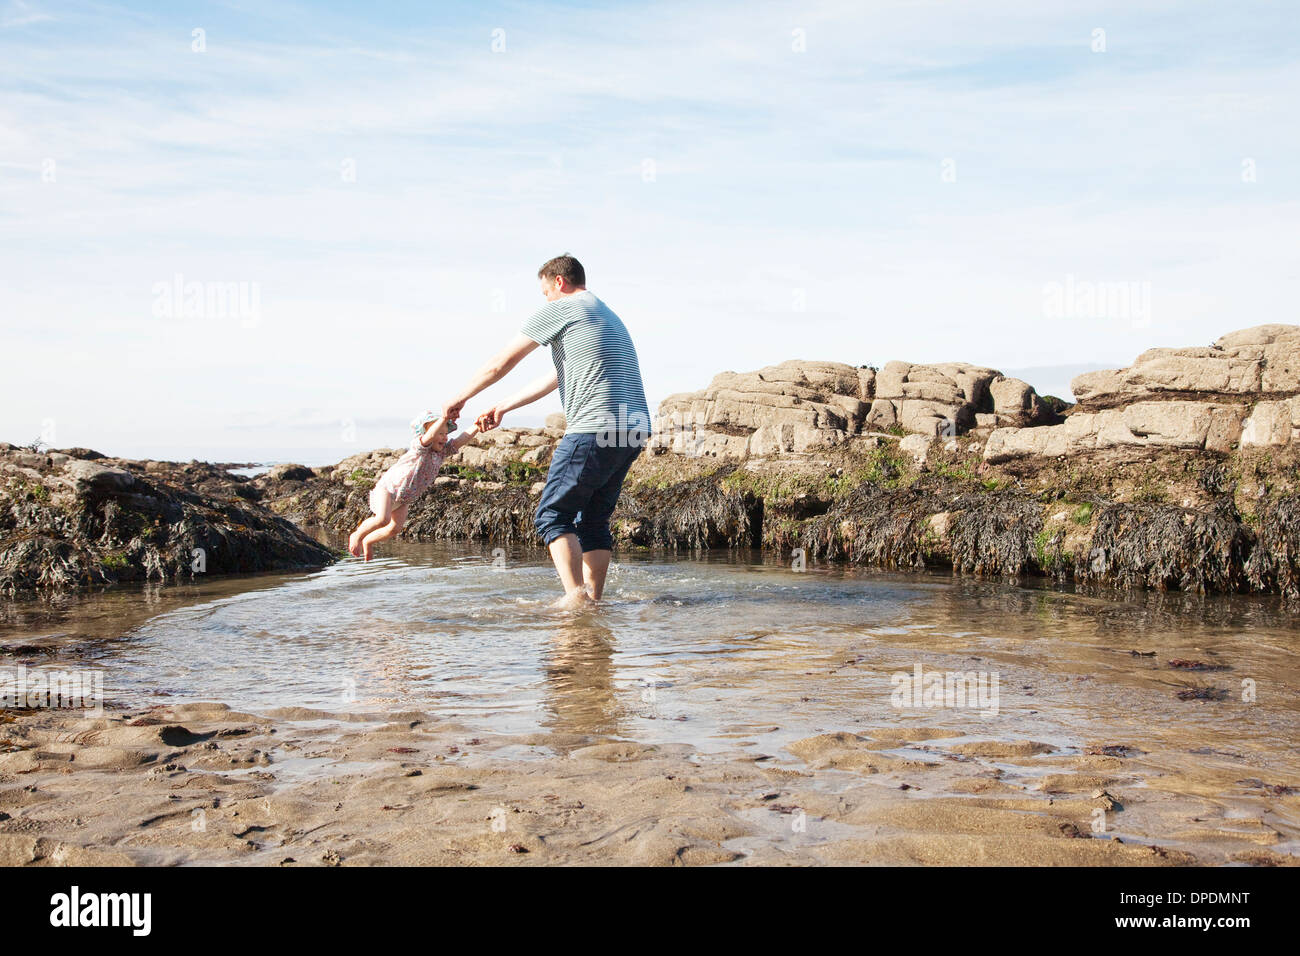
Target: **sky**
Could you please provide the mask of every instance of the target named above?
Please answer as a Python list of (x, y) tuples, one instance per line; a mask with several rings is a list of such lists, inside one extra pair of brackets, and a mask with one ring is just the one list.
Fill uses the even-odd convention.
[[(1296, 320), (1300, 210), (1300, 23), (1290, 2), (1049, 2), (1045, 0), (763, 3), (91, 3), (0, 0), (0, 441), (88, 447), (127, 457), (326, 463), (372, 447), (405, 445), (410, 417), (446, 402), (542, 302), (535, 271), (550, 256), (569, 251), (585, 263), (590, 287), (625, 320), (637, 345), (649, 400), (704, 387), (714, 375), (798, 358), (880, 366), (889, 361), (966, 361), (1025, 376), (1040, 392), (1064, 395), (1078, 371), (1126, 365), (1149, 346), (1206, 345), (1230, 329)], [(549, 370), (549, 354), (539, 348), (509, 378), (468, 405), (471, 415)], [(560, 405), (556, 395), (507, 417), (506, 425), (535, 425)]]

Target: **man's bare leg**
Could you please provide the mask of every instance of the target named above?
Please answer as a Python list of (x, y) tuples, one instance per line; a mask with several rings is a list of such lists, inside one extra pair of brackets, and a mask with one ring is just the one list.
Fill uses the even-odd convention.
[(565, 595), (552, 606), (561, 608), (576, 608), (592, 602), (583, 584), (583, 557), (577, 535), (568, 532), (553, 540), (548, 547), (562, 584), (565, 589)]
[(593, 600), (597, 601), (601, 600), (608, 570), (611, 560), (612, 554), (610, 550), (598, 549), (582, 553), (583, 578), (586, 589)]

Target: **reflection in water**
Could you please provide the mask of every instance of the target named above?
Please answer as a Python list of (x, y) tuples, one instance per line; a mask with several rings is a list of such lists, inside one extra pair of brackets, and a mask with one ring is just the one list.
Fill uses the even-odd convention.
[(595, 738), (610, 738), (619, 735), (618, 701), (614, 685), (614, 634), (601, 622), (599, 612), (581, 612), (557, 624), (552, 633), (548, 653), (543, 665), (548, 690), (544, 706), (546, 715), (542, 725), (555, 732)]
[[(748, 551), (701, 555), (627, 553), (611, 571), (606, 605), (594, 612), (554, 612), (555, 576), (541, 552), (518, 552), (500, 568), (486, 546), (402, 543), (368, 566), (352, 560), (318, 573), (215, 580), (174, 588), (121, 589), (96, 596), (8, 606), (0, 623), (0, 664), (68, 662), (102, 669), (109, 701), (133, 706), (206, 698), (255, 712), (288, 705), (363, 712), (419, 711), (499, 734), (551, 734), (573, 743), (613, 738), (685, 744), (704, 752), (740, 746), (777, 756), (790, 741), (823, 732), (932, 724), (986, 737), (1042, 740), (1062, 747), (1159, 742), (1189, 755), (1207, 748), (1245, 754), (1264, 776), (1293, 772), (1300, 719), (1296, 631), (1288, 610), (1272, 599), (1194, 595), (1065, 591), (935, 575), (901, 575), (813, 565), (804, 574)], [(891, 674), (925, 670), (997, 672), (1002, 696), (995, 720), (967, 710), (907, 710), (891, 706)], [(1219, 700), (1180, 700), (1187, 691), (1215, 695)], [(1259, 687), (1256, 701), (1242, 700), (1247, 681)]]

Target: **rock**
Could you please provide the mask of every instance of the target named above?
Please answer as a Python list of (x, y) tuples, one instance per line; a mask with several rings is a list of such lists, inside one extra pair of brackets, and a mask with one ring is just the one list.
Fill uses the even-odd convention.
[(974, 414), (968, 405), (945, 405), (929, 401), (894, 401), (898, 424), (907, 432), (919, 435), (930, 436), (940, 435), (949, 436), (960, 434), (974, 425)]
[(882, 438), (872, 435), (867, 436), (854, 436), (849, 441), (849, 446), (860, 454), (870, 452), (880, 447)]
[(42, 453), (21, 449), (16, 449), (7, 453), (8, 460), (16, 465), (24, 468), (37, 470), (49, 467), (51, 463), (49, 457)]
[[(1024, 426), (1055, 424), (1061, 419), (1037, 393), (1032, 386), (1022, 380), (998, 376), (988, 385), (997, 425)], [(980, 415), (976, 414), (977, 425)]]
[[(1125, 408), (1122, 413), (1122, 422), (1128, 433), (1148, 445), (1199, 449), (1206, 448), (1213, 432), (1218, 447), (1209, 450), (1227, 451), (1241, 436), (1242, 407), (1190, 402), (1168, 401), (1139, 403)], [(1130, 443), (1126, 437), (1120, 443)]]
[(1060, 425), (1029, 428), (998, 428), (990, 435), (982, 458), (994, 464), (1018, 458), (1035, 456), (1056, 457), (1074, 455), (1120, 446), (1151, 446), (1228, 451), (1242, 434), (1242, 406), (1184, 401), (1141, 402), (1123, 409), (1110, 409), (1097, 412), (1075, 412)]
[[(1300, 326), (1268, 325), (1232, 332), (1218, 339), (1212, 347), (1154, 348), (1141, 353), (1130, 368), (1092, 372), (1076, 377), (1071, 385), (1080, 403), (1062, 424), (1040, 428), (999, 428), (990, 436), (983, 455), (991, 463), (1038, 455), (1056, 456), (1077, 454), (1124, 445), (1181, 448), (1228, 454), (1236, 447), (1283, 447), (1300, 438), (1300, 346)], [(994, 385), (1007, 406), (1014, 400), (1013, 390), (1009, 386)]]
[(542, 429), (520, 428), (500, 428), (485, 434), (459, 452), (457, 456), (449, 461), (449, 465), (457, 464), (480, 470), (490, 470), (520, 462), (541, 467), (547, 464), (558, 440), (563, 434), (563, 427)]
[[(877, 377), (874, 400), (866, 419), (868, 427), (883, 429), (896, 425), (913, 434), (953, 437), (978, 425), (977, 414), (998, 414), (991, 388), (995, 381), (1014, 382), (993, 369), (961, 363), (917, 364), (895, 361), (888, 363)], [(987, 424), (1027, 424), (1039, 420), (1053, 420), (1031, 387), (1022, 393), (1015, 384), (1000, 386), (999, 394), (1004, 404), (1015, 410)]]
[[(691, 456), (769, 457), (829, 450), (866, 431), (885, 432), (899, 428), (911, 434), (954, 437), (977, 425), (977, 413), (992, 416), (983, 423), (990, 426), (1045, 424), (1059, 420), (1051, 409), (1028, 384), (1006, 378), (995, 370), (963, 363), (917, 364), (891, 360), (881, 371), (834, 362), (791, 360), (753, 372), (717, 374), (705, 390), (668, 396), (660, 405), (656, 433), (657, 448)], [(1000, 382), (996, 398), (990, 390), (993, 382)]]
[(1244, 424), (1240, 440), (1242, 447), (1280, 447), (1300, 439), (1300, 395), (1288, 400), (1257, 403)]
[(297, 464), (282, 464), (270, 468), (266, 473), (265, 477), (272, 480), (295, 481), (305, 481), (316, 477), (313, 469)]
[(1245, 346), (1262, 346), (1274, 343), (1280, 338), (1293, 336), (1300, 332), (1300, 326), (1281, 324), (1266, 324), (1229, 333), (1215, 341), (1214, 347), (1225, 350)]
[(872, 370), (835, 362), (792, 360), (747, 373), (724, 372), (715, 376), (706, 390), (672, 395), (661, 402), (655, 427), (656, 447), (691, 456), (767, 456), (820, 450), (832, 447), (860, 429), (866, 417), (876, 377)]
[(875, 388), (876, 374), (875, 370), (867, 367), (860, 367), (858, 371), (859, 386), (858, 391), (858, 400), (864, 403), (868, 403), (873, 400), (875, 393)]
[(897, 425), (898, 421), (897, 414), (893, 402), (885, 399), (875, 399), (872, 404), (865, 421), (865, 427), (875, 430), (885, 431)]
[(1130, 368), (1085, 373), (1072, 380), (1072, 388), (1081, 406), (1092, 409), (1120, 407), (1141, 401), (1166, 397), (1198, 399), (1204, 401), (1246, 400), (1261, 393), (1272, 395), (1300, 390), (1300, 326), (1268, 325), (1234, 332), (1219, 338), (1212, 347), (1154, 348), (1141, 353)]
[(558, 439), (564, 436), (567, 425), (565, 417), (562, 413), (550, 413), (544, 420), (544, 427), (543, 431), (546, 436), (553, 439)]
[(1158, 396), (1162, 393), (1201, 393), (1208, 397), (1251, 394), (1261, 389), (1261, 364), (1258, 360), (1246, 359), (1232, 353), (1213, 349), (1159, 349), (1145, 351), (1130, 369), (1089, 373), (1076, 377), (1071, 384), (1080, 405), (1091, 407), (1112, 407)]
[(22, 483), (0, 480), (0, 519), (7, 532), (0, 540), (0, 594), (13, 596), (21, 592), (56, 592), (128, 582), (192, 579), (201, 575), (318, 568), (335, 560), (333, 551), (256, 501), (261, 491), (213, 464), (128, 461), (117, 459), (69, 459), (58, 469), (42, 473), (20, 467), (6, 455), (0, 461), (0, 477), (22, 477)]
[(80, 447), (72, 447), (74, 448), (61, 449), (57, 450), (70, 458), (88, 460), (96, 460), (108, 457), (104, 454), (94, 450)]
[(911, 455), (918, 466), (924, 465), (931, 445), (935, 438), (918, 434), (912, 434), (903, 438), (899, 443), (899, 449), (905, 453)]
[(1292, 392), (1300, 389), (1300, 333), (1281, 336), (1264, 346), (1264, 366), (1261, 385), (1265, 393)]
[(111, 492), (122, 492), (131, 490), (136, 483), (136, 476), (122, 469), (101, 465), (89, 460), (71, 460), (64, 466), (64, 473), (75, 481), (77, 488)]

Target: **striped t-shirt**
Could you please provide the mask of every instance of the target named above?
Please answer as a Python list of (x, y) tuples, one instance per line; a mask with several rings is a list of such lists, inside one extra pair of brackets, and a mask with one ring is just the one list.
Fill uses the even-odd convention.
[(521, 333), (542, 345), (550, 345), (567, 424), (566, 434), (635, 430), (648, 437), (650, 433), (650, 418), (635, 348), (623, 323), (615, 313), (591, 292), (585, 290), (551, 301), (525, 322)]

